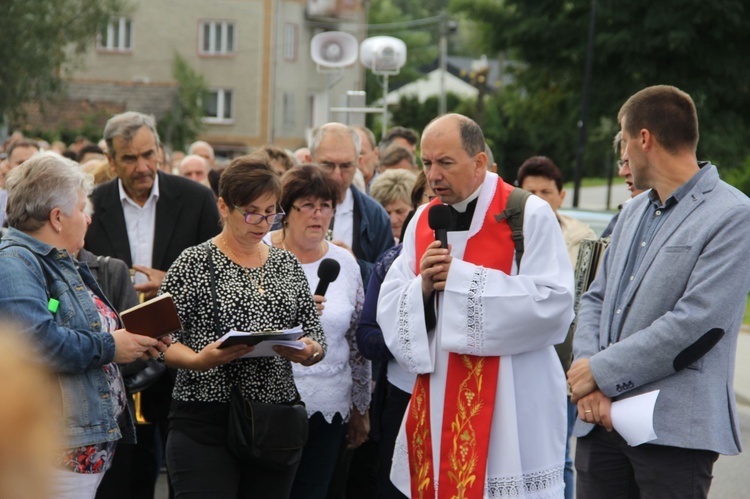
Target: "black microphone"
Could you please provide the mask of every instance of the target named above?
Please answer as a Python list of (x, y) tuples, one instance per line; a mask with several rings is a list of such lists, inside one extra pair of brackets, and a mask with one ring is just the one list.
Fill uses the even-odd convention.
[(317, 286), (314, 294), (324, 296), (330, 283), (336, 280), (340, 271), (340, 265), (338, 261), (330, 258), (327, 258), (322, 260), (319, 266), (318, 271), (319, 282)]
[(448, 205), (440, 204), (431, 207), (428, 213), (428, 223), (430, 228), (434, 230), (435, 234), (435, 239), (441, 241), (441, 248), (448, 249), (447, 232), (452, 226), (452, 216), (451, 209)]

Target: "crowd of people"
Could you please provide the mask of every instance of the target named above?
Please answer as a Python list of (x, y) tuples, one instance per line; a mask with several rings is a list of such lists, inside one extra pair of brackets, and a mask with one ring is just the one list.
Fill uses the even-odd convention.
[[(717, 456), (741, 451), (732, 382), (737, 335), (750, 285), (750, 266), (738, 249), (750, 245), (750, 199), (720, 180), (715, 166), (697, 160), (698, 122), (692, 98), (675, 87), (654, 86), (634, 94), (620, 109), (614, 145), (620, 172), (633, 196), (602, 235), (611, 241), (590, 290), (580, 289), (576, 277), (585, 258), (581, 241), (601, 237), (583, 223), (559, 212), (565, 196), (561, 171), (550, 157), (532, 156), (504, 180), (478, 123), (457, 113), (437, 117), (421, 132), (394, 126), (379, 143), (368, 128), (329, 122), (312, 130), (308, 144), (293, 152), (270, 144), (227, 161), (217, 158), (211, 144), (198, 140), (184, 152), (169, 152), (160, 141), (153, 117), (134, 111), (111, 116), (97, 145), (82, 138), (67, 148), (14, 134), (3, 147), (1, 164), (0, 351), (17, 350), (1, 367), (29, 371), (15, 391), (3, 384), (2, 430), (17, 449), (17, 458), (0, 442), (0, 497), (152, 498), (161, 469), (166, 466), (170, 498), (487, 498), (707, 497)], [(302, 422), (282, 429), (300, 450), (273, 455), (261, 448), (269, 428), (253, 426), (252, 459), (236, 450), (235, 399), (256, 411), (303, 411)], [(174, 302), (182, 329), (160, 340), (126, 331), (118, 313), (167, 292)], [(619, 434), (611, 404), (658, 390), (653, 413), (654, 439), (632, 445)], [(303, 329), (298, 342), (264, 349), (246, 344), (221, 345), (226, 333), (290, 330)], [(575, 328), (571, 328), (576, 298), (581, 301)], [(39, 390), (24, 388), (35, 379)]]

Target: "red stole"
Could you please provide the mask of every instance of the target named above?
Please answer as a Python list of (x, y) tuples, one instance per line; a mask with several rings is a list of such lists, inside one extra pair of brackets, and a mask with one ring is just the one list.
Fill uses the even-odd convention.
[[(491, 426), (499, 375), (500, 358), (459, 354), (450, 352), (448, 361), (439, 462), (439, 498), (471, 499), (483, 497)], [(409, 459), (412, 498), (435, 498), (434, 471), (430, 417), (430, 374), (419, 374), (416, 380), (407, 415), (406, 430)], [(507, 221), (497, 222), (495, 216), (505, 209), (508, 196), (513, 187), (498, 178), (497, 189), (485, 216), (481, 230), (468, 240), (463, 260), (477, 265), (502, 271), (508, 275), (511, 271), (515, 247)], [(441, 202), (435, 198), (421, 214), (416, 226), (416, 273), (419, 274), (419, 263), (428, 245), (435, 240), (434, 233), (429, 227), (427, 213), (430, 207)]]

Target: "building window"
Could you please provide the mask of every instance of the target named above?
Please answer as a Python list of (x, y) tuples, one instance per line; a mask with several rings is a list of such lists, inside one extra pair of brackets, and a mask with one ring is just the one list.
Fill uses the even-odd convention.
[(226, 89), (210, 90), (203, 99), (204, 109), (204, 121), (210, 123), (229, 123), (233, 122), (233, 94), (232, 90)]
[(200, 48), (199, 52), (203, 55), (226, 55), (235, 53), (236, 49), (235, 26), (234, 22), (226, 21), (202, 21), (200, 27)]
[(298, 30), (298, 26), (296, 24), (286, 23), (284, 27), (284, 37), (283, 44), (284, 58), (287, 60), (293, 61), (297, 60)]
[(132, 51), (132, 23), (130, 19), (123, 17), (116, 19), (104, 27), (99, 34), (98, 39), (98, 48), (102, 50), (111, 51)]
[(290, 92), (283, 92), (283, 108), (282, 112), (283, 120), (283, 126), (288, 128), (295, 126), (295, 115), (294, 94)]

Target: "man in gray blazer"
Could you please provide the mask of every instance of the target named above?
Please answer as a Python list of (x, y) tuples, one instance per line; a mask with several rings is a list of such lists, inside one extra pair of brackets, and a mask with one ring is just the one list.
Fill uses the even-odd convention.
[[(636, 93), (621, 107), (618, 118), (623, 133), (624, 160), (629, 161), (635, 188), (652, 190), (638, 196), (623, 209), (602, 266), (589, 292), (582, 298), (574, 344), (575, 361), (567, 377), (578, 406), (576, 467), (578, 475), (576, 486), (579, 498), (706, 498), (711, 482), (713, 465), (719, 454), (737, 455), (741, 449), (733, 388), (733, 379), (737, 337), (750, 284), (750, 201), (745, 195), (720, 180), (715, 165), (697, 161), (698, 123), (694, 104), (689, 95), (671, 86), (653, 86)], [(656, 440), (631, 448), (612, 427), (610, 402), (659, 389), (653, 417)]]

